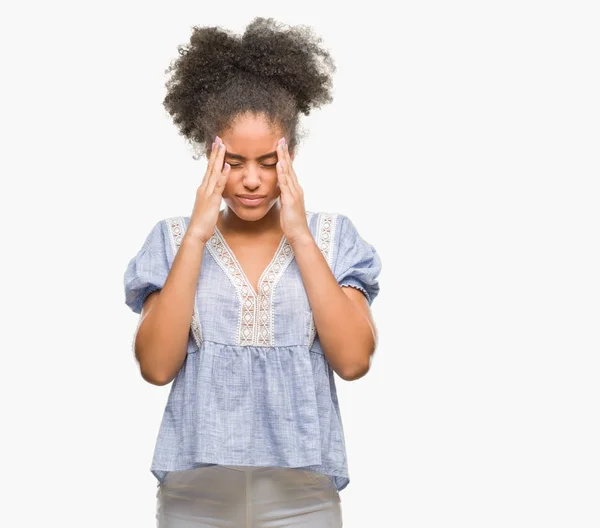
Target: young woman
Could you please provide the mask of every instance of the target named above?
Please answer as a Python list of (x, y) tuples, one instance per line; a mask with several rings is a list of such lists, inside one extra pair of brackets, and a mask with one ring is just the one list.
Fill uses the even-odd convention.
[(366, 375), (377, 342), (370, 306), (379, 291), (380, 260), (373, 246), (361, 238), (351, 220), (342, 214), (306, 212), (300, 180), (292, 165), (298, 139), (298, 115), (330, 101), (332, 59), (307, 27), (286, 28), (270, 19), (256, 18), (239, 38), (220, 28), (195, 27), (189, 45), (180, 48), (180, 57), (171, 65), (165, 106), (184, 135), (197, 147), (205, 147), (209, 165), (197, 190), (192, 215), (164, 218), (155, 224), (138, 253), (129, 262), (124, 277), (126, 304), (141, 316), (134, 339), (134, 350), (144, 379), (159, 386), (173, 382), (157, 439), (151, 470), (158, 480), (157, 515), (158, 527), (340, 527), (342, 522), (339, 492), (349, 484), (344, 437), (333, 372), (347, 382)]

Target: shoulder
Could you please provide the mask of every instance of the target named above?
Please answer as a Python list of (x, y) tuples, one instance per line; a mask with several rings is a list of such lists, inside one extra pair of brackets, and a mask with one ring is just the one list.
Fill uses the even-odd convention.
[(146, 232), (146, 236), (143, 245), (142, 249), (149, 251), (154, 251), (158, 250), (162, 246), (164, 246), (165, 234), (166, 232), (164, 219), (160, 218), (162, 219), (156, 220), (147, 227)]
[(189, 224), (190, 217), (182, 215), (180, 216), (170, 216), (160, 219), (157, 223), (155, 227), (162, 235), (164, 245), (169, 246), (172, 250), (176, 250), (181, 243), (184, 234)]
[(320, 248), (325, 254), (339, 285), (357, 288), (365, 294), (370, 305), (379, 293), (378, 277), (381, 270), (381, 260), (374, 246), (363, 237), (349, 216), (341, 213), (335, 213), (319, 212), (319, 225), (317, 242)]
[(316, 212), (307, 212), (309, 223), (309, 227), (314, 237), (316, 243), (330, 265), (333, 266), (339, 255), (347, 250), (347, 246), (354, 244), (358, 234), (352, 222), (348, 216), (340, 212), (322, 211)]
[(336, 242), (336, 235), (338, 224), (340, 220), (340, 216), (338, 213), (322, 211), (307, 211), (307, 221), (311, 232), (318, 246), (329, 262), (333, 251), (333, 247)]
[(171, 256), (175, 253), (178, 247), (181, 243), (188, 223), (186, 217), (182, 216), (169, 216), (160, 218), (151, 223), (146, 232), (147, 233), (141, 248), (141, 252), (153, 254), (159, 253)]
[(376, 248), (363, 237), (362, 231), (348, 215), (338, 212), (329, 212), (321, 211), (314, 214), (311, 230), (314, 234), (317, 243), (323, 252), (328, 254), (331, 261), (338, 262), (342, 260), (346, 257), (351, 258), (371, 258), (376, 252)]
[(306, 211), (307, 219), (308, 222), (311, 227), (316, 227), (334, 229), (338, 226), (340, 222), (344, 222), (347, 217), (341, 213), (326, 211)]
[(307, 211), (307, 218), (311, 231), (318, 240), (328, 240), (337, 245), (344, 237), (344, 233), (351, 231), (356, 231), (354, 224), (348, 216), (340, 212), (322, 211), (315, 212)]

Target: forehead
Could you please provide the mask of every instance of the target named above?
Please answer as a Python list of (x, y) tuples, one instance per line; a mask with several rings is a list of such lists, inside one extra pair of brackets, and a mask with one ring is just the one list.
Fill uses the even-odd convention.
[(281, 136), (281, 131), (279, 126), (269, 123), (262, 115), (248, 114), (244, 114), (236, 118), (229, 129), (222, 134), (222, 139), (226, 146), (228, 151), (248, 157), (254, 157), (262, 155), (273, 150)]

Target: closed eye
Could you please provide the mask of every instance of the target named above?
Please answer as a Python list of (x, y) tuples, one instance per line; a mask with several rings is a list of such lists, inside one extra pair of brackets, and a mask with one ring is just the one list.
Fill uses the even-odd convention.
[[(231, 168), (240, 167), (243, 165), (241, 164), (234, 164), (230, 163)], [(276, 166), (276, 162), (275, 164), (262, 164), (263, 166), (268, 167), (274, 167)]]

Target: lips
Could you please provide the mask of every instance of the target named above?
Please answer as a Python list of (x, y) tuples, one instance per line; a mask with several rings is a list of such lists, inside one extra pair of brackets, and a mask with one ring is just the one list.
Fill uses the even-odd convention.
[(248, 206), (256, 206), (263, 202), (263, 200), (267, 197), (263, 195), (237, 195), (238, 198), (241, 203)]

